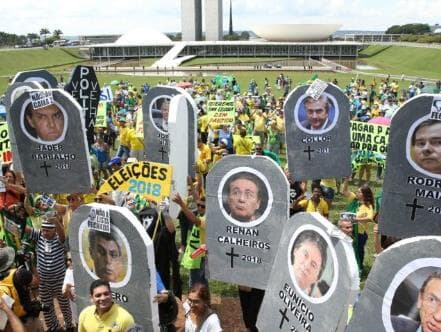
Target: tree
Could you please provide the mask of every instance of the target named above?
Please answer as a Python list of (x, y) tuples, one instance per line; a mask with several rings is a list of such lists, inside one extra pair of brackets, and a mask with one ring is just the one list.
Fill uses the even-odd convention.
[(250, 35), (248, 31), (242, 31), (240, 35), (240, 40), (248, 40), (250, 39)]
[(61, 39), (60, 38), (62, 34), (63, 36), (63, 32), (59, 29), (57, 29), (53, 31), (52, 35), (55, 40)]
[(42, 43), (46, 44), (46, 38), (47, 34), (51, 34), (50, 33), (49, 29), (45, 28), (42, 28), (40, 31), (40, 36), (44, 36), (43, 37), (44, 42)]
[(428, 24), (416, 23), (412, 24), (406, 24), (401, 26), (397, 25), (392, 26), (387, 29), (385, 33), (388, 34), (422, 34), (429, 33), (431, 32), (430, 27)]

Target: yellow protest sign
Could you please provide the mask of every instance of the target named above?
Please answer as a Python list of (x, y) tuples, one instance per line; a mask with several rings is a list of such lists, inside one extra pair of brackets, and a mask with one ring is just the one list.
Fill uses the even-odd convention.
[(235, 107), (233, 99), (229, 100), (209, 100), (207, 103), (207, 111), (208, 121), (210, 124), (229, 125), (234, 125), (235, 115)]
[(0, 160), (3, 162), (8, 162), (12, 160), (12, 155), (9, 136), (8, 127), (7, 123), (5, 122), (0, 124), (0, 153), (1, 155)]
[(172, 166), (165, 164), (144, 161), (142, 162), (130, 163), (112, 174), (99, 189), (97, 195), (113, 191), (124, 191), (134, 193), (153, 201), (159, 203), (166, 197), (170, 196), (172, 176)]
[(351, 121), (351, 148), (358, 150), (365, 150), (374, 152), (378, 152), (384, 154), (387, 152), (387, 147), (389, 140), (389, 133), (390, 127), (388, 126), (356, 121)]
[(98, 105), (97, 115), (96, 116), (95, 127), (97, 127), (106, 128), (107, 126), (106, 116), (107, 106), (107, 102), (105, 101), (100, 101)]

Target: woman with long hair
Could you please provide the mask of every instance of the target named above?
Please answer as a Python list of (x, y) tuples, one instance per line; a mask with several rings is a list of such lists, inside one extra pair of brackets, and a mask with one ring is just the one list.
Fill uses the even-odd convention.
[(356, 255), (360, 270), (362, 270), (365, 253), (365, 248), (368, 238), (368, 223), (373, 222), (375, 205), (374, 196), (370, 187), (366, 184), (365, 184), (357, 189), (356, 193), (351, 192), (348, 187), (348, 178), (345, 178), (343, 185), (343, 193), (350, 202), (347, 211), (353, 212), (356, 214), (355, 218), (358, 230), (356, 235), (357, 247)]
[(208, 286), (201, 283), (196, 283), (190, 288), (186, 302), (184, 306), (186, 313), (185, 332), (221, 332), (222, 330), (219, 319), (216, 313), (213, 312), (210, 305), (210, 296)]

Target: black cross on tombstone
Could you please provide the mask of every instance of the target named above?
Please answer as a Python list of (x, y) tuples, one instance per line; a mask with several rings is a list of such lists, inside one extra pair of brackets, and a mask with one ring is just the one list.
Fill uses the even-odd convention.
[(42, 165), (41, 164), (40, 168), (44, 168), (45, 169), (45, 173), (48, 178), (48, 172), (47, 168), (51, 168), (52, 166), (46, 164), (46, 161), (44, 161)]
[(312, 152), (316, 151), (312, 149), (311, 148), (308, 144), (308, 149), (307, 149), (302, 152), (307, 152), (308, 154), (308, 160), (311, 160), (311, 152)]
[(234, 253), (234, 249), (235, 248), (231, 247), (231, 251), (226, 253), (227, 256), (230, 256), (230, 263), (232, 269), (234, 266), (234, 257), (239, 257), (239, 255)]
[(285, 319), (288, 323), (289, 321), (289, 320), (286, 314), (287, 312), (287, 308), (285, 308), (282, 312), (282, 309), (279, 309), (279, 313), (282, 315), (281, 320), (279, 325), (279, 329), (282, 329)]
[(160, 150), (157, 151), (160, 152), (161, 152), (161, 160), (164, 160), (164, 153), (166, 153), (167, 155), (168, 151), (166, 149), (165, 151), (162, 145)]
[(416, 209), (424, 208), (424, 206), (422, 205), (418, 205), (417, 202), (417, 198), (414, 198), (413, 203), (407, 203), (406, 206), (408, 207), (412, 207), (411, 220), (413, 221), (415, 219)]

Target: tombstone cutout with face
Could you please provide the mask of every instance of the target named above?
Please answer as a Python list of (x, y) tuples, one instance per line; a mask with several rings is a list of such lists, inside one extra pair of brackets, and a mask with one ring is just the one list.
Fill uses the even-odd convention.
[(57, 79), (49, 72), (46, 70), (39, 69), (41, 70), (34, 70), (30, 71), (18, 72), (14, 77), (11, 84), (22, 82), (37, 82), (41, 84), (45, 89), (57, 89), (58, 85)]
[(315, 213), (299, 213), (294, 216), (286, 223), (269, 280), (266, 293), (258, 315), (257, 327), (262, 331), (336, 331), (338, 327), (346, 324), (348, 306), (354, 302), (359, 286), (358, 269), (351, 243), (349, 239), (331, 223), (319, 214)]
[(376, 258), (358, 302), (354, 309), (351, 321), (348, 326), (348, 331), (384, 331), (388, 332), (399, 331), (441, 331), (441, 307), (440, 303), (441, 293), (441, 236), (424, 236), (411, 238), (397, 242)]
[(295, 174), (297, 180), (302, 180), (346, 176), (351, 174), (350, 152), (349, 113), (349, 100), (339, 88), (331, 84), (326, 84), (320, 94), (313, 94), (309, 86), (300, 86), (291, 92), (284, 105), (285, 115), (286, 138), (288, 158), (288, 163), (291, 174)]
[[(153, 243), (136, 217), (126, 208), (101, 204), (82, 205), (73, 215), (69, 228), (69, 243), (73, 261), (79, 263), (75, 265), (74, 272), (75, 286), (79, 311), (90, 304), (89, 287), (92, 281), (101, 278), (110, 282), (114, 302), (119, 304), (129, 311), (134, 317), (135, 321), (149, 331), (159, 331), (158, 326), (159, 322), (157, 304), (152, 301), (153, 297), (156, 293), (156, 280)], [(110, 232), (104, 227), (97, 227), (103, 219), (110, 221)]]
[(266, 287), (283, 228), (288, 218), (288, 204), (289, 186), (281, 168), (271, 159), (263, 156), (227, 156), (219, 160), (207, 176), (206, 203), (207, 208), (206, 215), (207, 224), (206, 229), (206, 242), (208, 247), (210, 270), (210, 278), (214, 279), (262, 289)]
[[(187, 194), (187, 177), (189, 173), (188, 166), (188, 158), (189, 154), (188, 141), (181, 138), (188, 137), (188, 119), (187, 102), (185, 96), (181, 95), (177, 95), (172, 98), (170, 103), (169, 122), (169, 133), (170, 151), (169, 162), (173, 167), (173, 192), (178, 192), (184, 198)], [(181, 207), (172, 201), (170, 204), (170, 216), (173, 218), (177, 218)]]
[(11, 106), (15, 100), (25, 92), (30, 90), (43, 89), (43, 87), (40, 83), (36, 82), (18, 82), (10, 85), (7, 90), (5, 96), (5, 105), (7, 117), (7, 121), (9, 130), (9, 136), (11, 149), (13, 156), (16, 156), (13, 161), (14, 165), (14, 170), (21, 172), (22, 170), (20, 159), (18, 155), (17, 145), (11, 121), (11, 117), (10, 112)]
[(64, 90), (71, 94), (78, 103), (79, 103), (83, 110), (85, 118), (85, 123), (87, 134), (87, 140), (90, 147), (94, 142), (94, 129), (97, 115), (98, 105), (100, 98), (100, 86), (93, 67), (91, 66), (76, 66), (73, 70)]
[(89, 155), (84, 132), (84, 122), (79, 105), (67, 92), (57, 89), (49, 90), (34, 90), (24, 93), (14, 101), (10, 109), (11, 121), (17, 144), (18, 156), (21, 163), (27, 187), (30, 192), (61, 193), (87, 192), (91, 189), (92, 178)]
[(191, 96), (184, 90), (178, 87), (158, 86), (150, 89), (147, 94), (143, 96), (143, 100), (142, 104), (144, 124), (144, 140), (145, 154), (150, 162), (168, 163), (170, 150), (169, 139), (169, 119), (170, 103), (173, 96), (180, 95), (184, 95), (187, 101), (188, 123), (188, 137), (182, 139), (187, 140), (189, 152), (188, 165), (189, 175), (194, 176), (194, 166), (196, 159), (196, 129), (197, 124), (196, 120), (197, 108), (195, 103)]
[(392, 121), (390, 132), (387, 162), (383, 189), (382, 208), (380, 212), (380, 230), (382, 234), (404, 238), (419, 235), (441, 235), (441, 206), (440, 202), (441, 196), (441, 110), (436, 106), (441, 100), (440, 95), (433, 95), (423, 94), (406, 102), (395, 115)]

